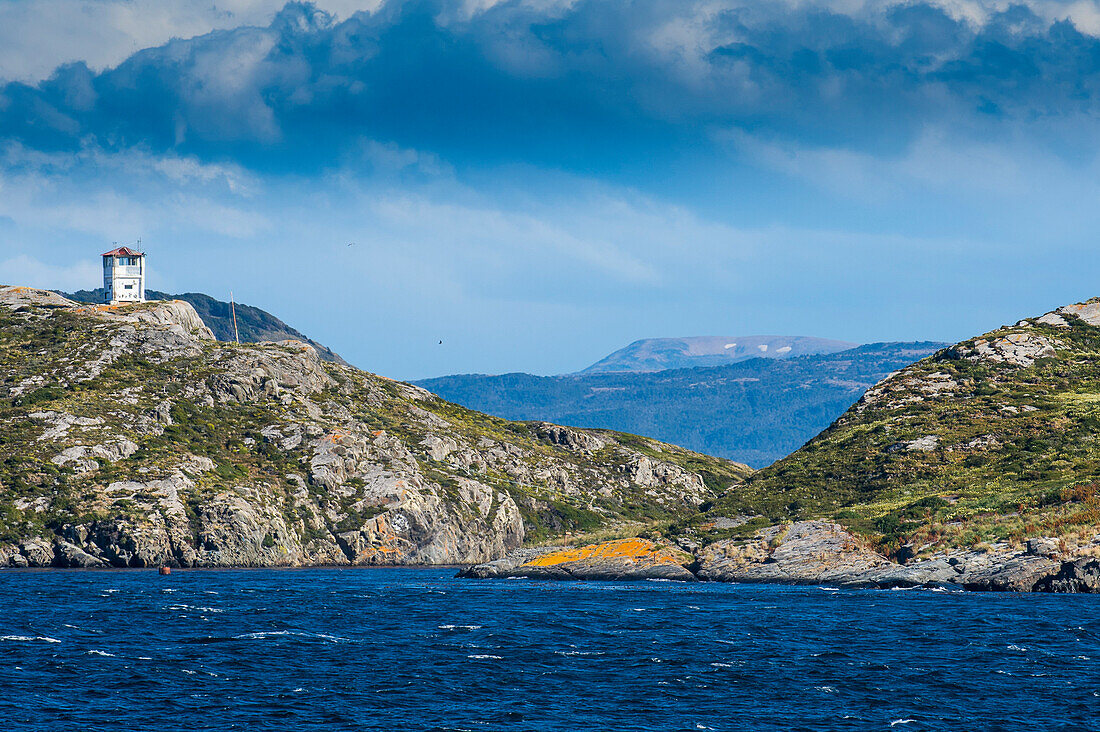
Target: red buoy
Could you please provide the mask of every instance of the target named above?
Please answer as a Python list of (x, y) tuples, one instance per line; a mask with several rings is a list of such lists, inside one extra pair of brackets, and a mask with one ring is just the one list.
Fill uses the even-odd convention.
[(171, 568), (167, 566), (161, 566), (159, 569), (159, 575), (171, 575)]

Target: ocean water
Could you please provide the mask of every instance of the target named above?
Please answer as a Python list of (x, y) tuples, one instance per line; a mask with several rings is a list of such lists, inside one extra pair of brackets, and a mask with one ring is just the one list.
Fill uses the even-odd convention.
[(9, 730), (892, 730), (1079, 730), (1100, 728), (1100, 597), (982, 594), (928, 591), (842, 591), (831, 588), (671, 583), (559, 583), (522, 580), (456, 580), (448, 569), (180, 571), (164, 578), (149, 570), (0, 572), (0, 718)]

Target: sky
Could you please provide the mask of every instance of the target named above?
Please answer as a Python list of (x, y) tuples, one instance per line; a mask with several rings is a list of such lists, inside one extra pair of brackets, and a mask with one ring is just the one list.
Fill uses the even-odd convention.
[(0, 282), (71, 290), (101, 285), (100, 252), (139, 241), (148, 255), (150, 289), (202, 293), (263, 307), (366, 370), (405, 380), (454, 373), (570, 373), (637, 339), (664, 336), (778, 334), (811, 335), (859, 342), (960, 339), (1100, 293), (1100, 5), (1095, 1), (907, 0), (321, 0), (311, 3), (253, 0), (0, 0)]

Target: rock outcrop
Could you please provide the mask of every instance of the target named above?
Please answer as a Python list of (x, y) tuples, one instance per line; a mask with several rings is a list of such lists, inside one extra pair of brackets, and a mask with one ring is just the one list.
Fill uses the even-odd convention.
[(498, 559), (521, 547), (529, 535), (553, 536), (661, 516), (677, 518), (751, 472), (743, 466), (655, 443), (655, 452), (642, 452), (610, 433), (496, 419), (447, 403), (422, 389), (321, 360), (313, 347), (301, 341), (237, 345), (216, 341), (188, 303), (175, 301), (122, 306), (82, 306), (46, 290), (0, 287), (0, 368), (0, 566), (92, 567), (473, 564)]
[(968, 590), (1027, 592), (1100, 592), (1100, 563), (1095, 557), (1064, 557), (1058, 551), (1048, 552), (1035, 547), (1048, 546), (1053, 542), (1034, 542), (1025, 550), (1012, 550), (1004, 546), (978, 550), (942, 551), (929, 557), (902, 564), (887, 559), (867, 546), (867, 542), (832, 522), (807, 521), (766, 528), (750, 541), (724, 541), (711, 544), (700, 552), (697, 573), (700, 579), (725, 582), (793, 584), (823, 584), (848, 587), (951, 587)]
[(965, 590), (1027, 592), (1100, 592), (1100, 560), (1093, 556), (1065, 557), (1051, 539), (1032, 541), (1026, 550), (1013, 550), (1003, 546), (979, 550), (946, 551), (904, 564), (890, 560), (873, 550), (866, 541), (833, 522), (806, 521), (766, 527), (749, 540), (717, 542), (697, 550), (694, 556), (673, 547), (639, 539), (621, 540), (581, 547), (544, 547), (519, 549), (498, 560), (460, 570), (459, 577), (478, 579), (508, 578), (594, 580), (665, 579), (683, 581), (699, 580), (720, 582), (819, 585), (855, 588), (880, 588), (939, 587)]
[(526, 549), (497, 561), (471, 567), (460, 572), (458, 576), (479, 579), (517, 577), (562, 580), (627, 580), (660, 579), (683, 581), (694, 581), (695, 576), (688, 567), (694, 560), (691, 555), (673, 547), (659, 545), (644, 539), (623, 539), (578, 548), (554, 547), (536, 550)]

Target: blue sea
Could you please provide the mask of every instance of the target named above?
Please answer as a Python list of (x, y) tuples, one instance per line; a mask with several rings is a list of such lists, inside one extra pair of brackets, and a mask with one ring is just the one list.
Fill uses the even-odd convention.
[(1100, 598), (1089, 596), (1020, 595), (925, 591), (855, 591), (830, 588), (645, 582), (629, 583), (459, 580), (451, 569), (183, 570), (163, 578), (154, 571), (0, 571), (0, 717), (10, 730), (602, 730), (1079, 730), (1100, 728)]

